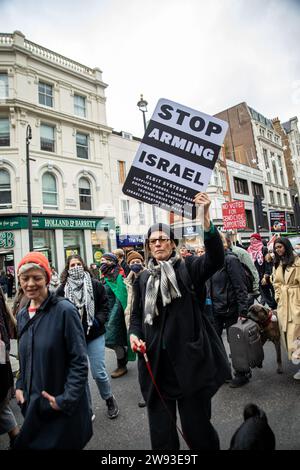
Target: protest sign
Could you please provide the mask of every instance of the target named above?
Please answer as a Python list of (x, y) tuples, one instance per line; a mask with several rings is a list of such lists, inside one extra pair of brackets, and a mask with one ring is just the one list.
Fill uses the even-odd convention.
[(124, 194), (137, 199), (160, 207), (166, 210), (174, 212), (188, 218), (195, 218), (196, 214), (193, 200), (197, 192), (205, 192), (215, 164), (228, 127), (227, 123), (219, 119), (197, 111), (166, 99), (160, 99), (147, 128), (123, 187)]
[(245, 210), (244, 201), (233, 201), (222, 204), (223, 228), (225, 230), (233, 230), (242, 229), (246, 228), (246, 217)]
[(277, 233), (282, 232), (286, 232), (286, 216), (285, 211), (270, 211), (270, 221), (271, 231)]

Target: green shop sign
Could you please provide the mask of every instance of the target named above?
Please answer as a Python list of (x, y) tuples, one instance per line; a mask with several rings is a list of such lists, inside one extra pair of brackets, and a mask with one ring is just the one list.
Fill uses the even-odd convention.
[[(115, 228), (114, 220), (106, 218), (105, 219), (97, 218), (99, 219), (78, 218), (50, 217), (44, 216), (38, 217), (32, 216), (32, 225), (33, 229), (45, 230), (46, 229), (57, 229), (78, 230), (82, 229), (97, 230), (109, 230)], [(7, 230), (28, 229), (28, 218), (25, 216), (18, 216), (14, 217), (0, 217), (0, 230)]]
[(0, 231), (0, 249), (3, 248), (5, 249), (12, 248), (15, 246), (14, 233), (12, 232), (6, 232), (2, 231), (1, 233)]

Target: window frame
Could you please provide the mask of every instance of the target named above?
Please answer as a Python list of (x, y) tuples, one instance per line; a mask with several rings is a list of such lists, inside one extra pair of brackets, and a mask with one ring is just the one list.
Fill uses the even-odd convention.
[[(55, 153), (56, 149), (56, 135), (55, 131), (56, 127), (53, 125), (46, 123), (41, 123), (40, 128), (40, 150), (48, 152)], [(42, 147), (42, 139), (44, 139), (44, 144), (47, 139), (43, 138), (42, 135), (42, 127), (52, 129), (53, 131), (53, 141), (51, 140), (52, 145), (53, 143), (53, 147), (51, 147), (51, 149)], [(47, 140), (50, 142), (50, 139)]]
[[(5, 80), (3, 81), (4, 85), (2, 86), (0, 86), (0, 100), (3, 99), (8, 98), (9, 96), (9, 90), (8, 73), (5, 71), (1, 71), (0, 69), (0, 85), (1, 83), (1, 76), (6, 77), (6, 83)], [(1, 95), (1, 89), (5, 90), (3, 95)]]
[[(89, 160), (89, 134), (84, 133), (79, 131), (76, 131), (76, 157), (83, 160)], [(78, 136), (84, 136), (86, 139), (86, 144), (79, 143), (77, 140)], [(86, 153), (86, 157), (82, 156), (79, 155), (80, 152), (82, 152), (85, 151)]]
[[(234, 177), (234, 185), (235, 193), (238, 194), (249, 195), (249, 188), (248, 181), (241, 178)], [(242, 185), (244, 186), (243, 191), (240, 191), (241, 188), (239, 187)], [(245, 188), (247, 190), (244, 192)]]
[(6, 188), (2, 188), (1, 182), (0, 185), (0, 193), (7, 193), (9, 197), (7, 198), (9, 199), (7, 202), (1, 203), (1, 197), (0, 200), (0, 210), (3, 209), (7, 209), (12, 208), (12, 194), (11, 177), (10, 172), (5, 168), (0, 168), (0, 173), (6, 173), (8, 176), (8, 183), (5, 184), (9, 186)]
[(121, 204), (122, 220), (124, 225), (130, 225), (131, 221), (130, 212), (130, 201), (127, 199), (121, 199)]
[[(85, 119), (87, 115), (86, 98), (86, 97), (77, 93), (74, 93), (74, 114), (79, 117), (84, 117)], [(83, 100), (84, 104), (84, 106), (79, 105), (81, 104), (76, 103), (76, 98), (79, 98)], [(83, 113), (80, 112), (82, 111), (77, 112), (75, 111), (78, 110), (83, 110)]]
[[(0, 116), (0, 121), (7, 121), (7, 126), (8, 132), (7, 136), (6, 134), (0, 134), (0, 147), (10, 147), (10, 121), (9, 117), (5, 116)], [(1, 142), (2, 140), (3, 139), (4, 144), (3, 146)], [(2, 138), (1, 135), (5, 136)], [(1, 125), (0, 127), (1, 129)]]
[[(91, 211), (93, 210), (92, 203), (92, 187), (91, 182), (87, 177), (83, 176), (82, 175), (79, 179), (78, 184), (79, 206), (79, 209), (82, 210)], [(80, 182), (83, 180), (87, 182), (88, 182), (89, 188), (89, 194), (85, 193), (81, 193), (81, 189), (88, 190), (85, 188), (80, 188)], [(88, 200), (89, 201), (88, 207), (82, 207), (82, 204), (87, 204)], [(80, 198), (86, 198), (87, 200), (85, 201), (84, 201)]]
[[(49, 171), (45, 171), (42, 176), (42, 198), (43, 208), (46, 209), (58, 209), (58, 194), (57, 183), (57, 179), (55, 174)], [(54, 178), (53, 179), (55, 184), (55, 191), (44, 190), (44, 187), (43, 180), (46, 175), (49, 175)], [(44, 199), (44, 195), (46, 194), (55, 194), (56, 198), (56, 203), (54, 204), (45, 203)]]
[[(43, 106), (50, 107), (48, 108), (53, 108), (54, 106), (54, 99), (53, 88), (54, 90), (53, 84), (49, 83), (39, 80), (38, 87), (38, 103)], [(46, 87), (50, 87), (51, 89), (51, 94), (47, 93), (46, 88)], [(40, 90), (40, 86), (44, 86), (46, 90), (42, 91)], [(50, 99), (51, 104), (47, 104), (47, 98), (51, 98)], [(41, 102), (43, 101), (41, 98), (45, 98), (44, 99), (45, 102)]]

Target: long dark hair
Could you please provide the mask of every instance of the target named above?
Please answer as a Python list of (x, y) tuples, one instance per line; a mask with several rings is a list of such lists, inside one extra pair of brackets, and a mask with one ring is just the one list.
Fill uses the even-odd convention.
[[(292, 244), (291, 243), (288, 238), (282, 238), (280, 237), (275, 240), (273, 248), (274, 254), (274, 265), (276, 269), (279, 265), (281, 261), (284, 270), (288, 267), (292, 266), (295, 260), (295, 256)], [(285, 247), (285, 252), (283, 256), (281, 257), (278, 255), (275, 249), (277, 244), (281, 244)]]
[(84, 269), (84, 271), (89, 272), (87, 273), (91, 274), (89, 269), (88, 267), (80, 255), (74, 254), (75, 255), (70, 255), (67, 259), (65, 267), (61, 274), (60, 278), (62, 285), (65, 285), (67, 281), (69, 268), (69, 265), (72, 259), (77, 259), (81, 262)]

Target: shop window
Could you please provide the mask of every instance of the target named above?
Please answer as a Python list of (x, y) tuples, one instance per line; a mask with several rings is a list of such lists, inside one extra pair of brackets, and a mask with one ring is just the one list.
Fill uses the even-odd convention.
[(56, 262), (57, 264), (57, 258), (55, 240), (55, 230), (33, 230), (33, 242), (34, 250), (40, 252), (46, 256), (49, 261), (50, 265), (54, 265), (54, 267), (57, 267)]
[(0, 170), (0, 209), (9, 208), (13, 207), (12, 206), (11, 199), (11, 186), (10, 175), (8, 171), (6, 170)]
[(57, 200), (58, 202), (57, 186), (56, 179), (54, 175), (48, 172), (47, 172), (43, 174), (42, 181), (43, 208), (53, 208), (57, 209), (58, 205)]
[(81, 178), (79, 181), (79, 194), (80, 210), (92, 210), (92, 199), (90, 182), (85, 178)]
[(84, 260), (85, 258), (84, 241), (84, 234), (83, 230), (64, 230), (63, 233), (64, 251), (65, 255), (65, 259), (66, 259), (70, 256), (75, 255), (80, 255)]

